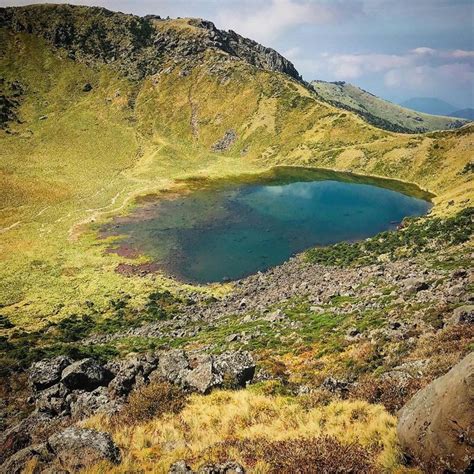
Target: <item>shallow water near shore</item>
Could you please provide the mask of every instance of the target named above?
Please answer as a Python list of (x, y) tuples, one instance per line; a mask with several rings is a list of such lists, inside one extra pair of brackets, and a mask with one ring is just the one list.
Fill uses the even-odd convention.
[(100, 228), (102, 236), (116, 236), (112, 251), (129, 256), (144, 255), (156, 262), (154, 266), (182, 280), (197, 283), (208, 283), (237, 279), (282, 263), (293, 255), (311, 247), (328, 245), (342, 241), (353, 241), (367, 238), (387, 229), (395, 229), (404, 217), (425, 215), (431, 207), (429, 194), (412, 185), (389, 180), (383, 180), (321, 170), (283, 167), (274, 169), (264, 174), (216, 181), (196, 180), (189, 182), (190, 192), (173, 198), (151, 196), (137, 204), (130, 215), (114, 219)]

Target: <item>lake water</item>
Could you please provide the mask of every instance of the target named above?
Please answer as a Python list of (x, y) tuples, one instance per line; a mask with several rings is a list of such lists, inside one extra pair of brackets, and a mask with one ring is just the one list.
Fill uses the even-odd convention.
[(291, 256), (310, 247), (325, 246), (338, 242), (360, 240), (389, 229), (394, 229), (405, 216), (421, 216), (430, 209), (429, 196), (415, 187), (393, 181), (364, 178), (348, 174), (297, 168), (277, 168), (263, 175), (211, 182), (205, 180), (191, 183), (191, 193), (170, 198), (149, 196), (140, 202), (129, 216), (121, 217), (102, 227), (102, 236), (116, 236), (113, 250), (126, 255), (145, 255), (152, 258), (157, 267), (182, 280), (198, 283), (218, 282), (237, 279), (282, 263)]

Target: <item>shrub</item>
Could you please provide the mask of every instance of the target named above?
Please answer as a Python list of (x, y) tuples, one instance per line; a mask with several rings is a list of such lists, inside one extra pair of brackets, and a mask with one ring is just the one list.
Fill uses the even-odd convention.
[(349, 398), (353, 399), (364, 400), (373, 404), (382, 404), (390, 413), (394, 414), (405, 405), (406, 402), (420, 389), (426, 385), (432, 380), (425, 378), (415, 378), (402, 382), (390, 379), (380, 379), (369, 375), (360, 379), (359, 383), (350, 391)]
[(333, 437), (325, 436), (324, 437), (302, 438), (274, 441), (263, 438), (225, 441), (213, 449), (221, 463), (227, 460), (229, 451), (238, 452), (243, 464), (248, 468), (252, 468), (258, 463), (264, 462), (268, 467), (267, 472), (277, 474), (302, 474), (325, 473), (364, 473), (368, 474), (377, 472), (374, 461), (374, 456), (371, 451), (357, 444), (343, 444)]
[(186, 394), (178, 387), (163, 381), (155, 381), (145, 385), (132, 392), (123, 410), (119, 413), (114, 421), (116, 425), (126, 424), (127, 425), (133, 425), (150, 420), (165, 413), (177, 413), (183, 409), (186, 403)]

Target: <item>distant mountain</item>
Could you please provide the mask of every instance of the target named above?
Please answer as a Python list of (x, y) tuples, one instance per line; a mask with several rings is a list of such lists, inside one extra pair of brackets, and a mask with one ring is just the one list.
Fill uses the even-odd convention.
[(438, 130), (458, 128), (466, 124), (464, 120), (425, 114), (408, 109), (380, 98), (358, 87), (348, 83), (340, 82), (313, 81), (311, 84), (313, 88), (323, 100), (336, 106), (356, 113), (375, 126), (396, 132), (411, 133), (427, 132)]
[(450, 116), (455, 117), (461, 118), (469, 120), (474, 120), (474, 109), (472, 108), (466, 108), (464, 109), (455, 111), (455, 112), (450, 113)]
[(412, 98), (405, 101), (400, 104), (401, 106), (420, 112), (429, 114), (440, 115), (450, 115), (459, 108), (443, 100), (437, 98), (431, 97), (418, 97), (416, 98)]

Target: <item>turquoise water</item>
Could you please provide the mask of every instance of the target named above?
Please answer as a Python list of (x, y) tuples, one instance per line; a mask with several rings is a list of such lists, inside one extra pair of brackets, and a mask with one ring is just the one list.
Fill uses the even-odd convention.
[(204, 283), (237, 279), (282, 263), (291, 256), (310, 247), (330, 245), (337, 242), (360, 240), (395, 227), (405, 216), (419, 216), (425, 214), (431, 206), (426, 196), (418, 189), (397, 182), (367, 180), (349, 175), (319, 171), (284, 168), (262, 176), (260, 181), (256, 178), (195, 185), (192, 193), (173, 199), (153, 199), (139, 205), (130, 216), (118, 219), (102, 228), (104, 235), (117, 235), (118, 251), (148, 255), (165, 271), (185, 281)]

